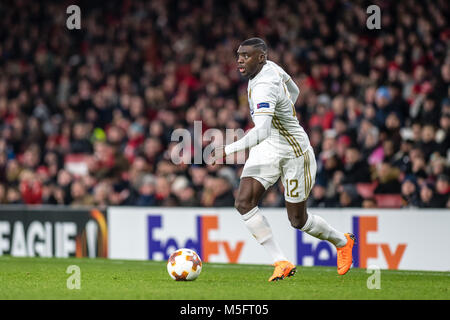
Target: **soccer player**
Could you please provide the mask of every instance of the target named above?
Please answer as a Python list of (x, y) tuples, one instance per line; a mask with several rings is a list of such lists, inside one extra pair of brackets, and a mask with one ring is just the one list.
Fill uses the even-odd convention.
[(237, 63), (239, 72), (248, 79), (248, 98), (251, 116), (255, 126), (242, 138), (228, 145), (215, 148), (213, 154), (214, 162), (238, 151), (250, 149), (248, 158), (244, 166), (235, 205), (248, 229), (273, 259), (275, 269), (268, 281), (276, 281), (294, 275), (296, 271), (295, 265), (288, 260), (275, 240), (267, 220), (261, 213), (258, 204), (266, 190), (281, 177), (284, 188), (285, 203), (290, 223), (293, 227), (322, 240), (327, 240), (337, 247), (337, 263), (338, 273), (344, 275), (352, 265), (352, 249), (355, 239), (353, 234), (340, 232), (331, 227), (322, 217), (307, 213), (306, 201), (315, 181), (316, 169), (315, 156), (307, 135), (297, 120), (294, 104), (299, 94), (299, 89), (289, 75), (274, 62), (267, 60), (267, 46), (261, 38), (251, 38), (241, 43), (237, 51), (238, 57)]

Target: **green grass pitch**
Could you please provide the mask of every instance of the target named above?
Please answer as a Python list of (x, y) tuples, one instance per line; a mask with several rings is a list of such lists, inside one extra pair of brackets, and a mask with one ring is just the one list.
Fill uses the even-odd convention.
[[(344, 276), (339, 276), (333, 267), (299, 267), (296, 276), (281, 281), (269, 283), (267, 280), (272, 273), (273, 267), (266, 265), (236, 265), (204, 263), (201, 275), (197, 280), (190, 282), (176, 282), (168, 276), (165, 262), (109, 260), (105, 259), (47, 258), (19, 258), (4, 256), (0, 258), (0, 299), (22, 299), (26, 300), (43, 299), (106, 299), (121, 300), (125, 299), (168, 300), (273, 300), (359, 299), (368, 300), (391, 299), (446, 300), (450, 299), (450, 272), (397, 271), (381, 270), (380, 289), (367, 289), (367, 280), (371, 275), (364, 269), (352, 269)], [(65, 272), (70, 265), (77, 265), (80, 269), (80, 277), (81, 289), (67, 289), (67, 280), (72, 275)]]

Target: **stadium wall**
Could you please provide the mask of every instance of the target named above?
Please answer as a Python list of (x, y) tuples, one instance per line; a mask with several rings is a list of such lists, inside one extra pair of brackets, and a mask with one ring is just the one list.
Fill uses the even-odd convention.
[[(111, 207), (103, 212), (94, 208), (77, 209), (61, 206), (1, 206), (0, 211), (0, 255), (58, 257), (106, 257), (114, 259), (151, 260), (165, 260), (175, 248), (190, 247), (197, 251), (205, 262), (271, 264), (269, 256), (250, 234), (234, 209), (230, 208), (219, 209), (209, 208)], [(354, 250), (354, 267), (376, 266), (383, 269), (450, 271), (450, 227), (450, 214), (449, 210), (327, 209), (309, 209), (310, 213), (320, 215), (338, 230), (355, 233), (357, 240)], [(263, 213), (272, 226), (275, 238), (279, 241), (288, 258), (300, 265), (309, 266), (336, 266), (336, 250), (330, 243), (316, 239), (291, 227), (284, 209), (264, 209)]]
[(82, 208), (78, 209), (62, 206), (22, 206), (6, 205), (0, 207), (0, 255), (8, 255), (22, 257), (31, 257), (35, 256), (48, 257), (107, 257), (108, 244), (107, 225), (104, 212), (93, 208)]
[[(150, 260), (165, 260), (174, 249), (184, 247), (189, 247), (197, 251), (205, 262), (265, 264), (272, 263), (268, 255), (249, 233), (235, 209), (193, 208), (160, 208), (110, 207), (107, 212), (109, 233), (109, 246), (108, 257), (115, 259)], [(450, 243), (450, 212), (446, 210), (423, 210), (337, 209), (309, 209), (310, 213), (320, 215), (338, 230), (355, 233), (357, 240), (354, 250), (354, 267), (363, 267), (376, 266), (383, 269), (450, 271), (450, 251), (448, 247)], [(288, 258), (300, 265), (309, 266), (336, 266), (336, 249), (330, 243), (316, 239), (291, 227), (284, 209), (263, 209), (263, 213), (271, 224), (275, 238), (279, 241)]]

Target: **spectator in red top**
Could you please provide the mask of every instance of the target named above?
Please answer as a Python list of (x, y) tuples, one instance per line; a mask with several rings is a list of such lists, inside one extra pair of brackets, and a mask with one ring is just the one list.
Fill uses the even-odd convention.
[(321, 130), (326, 130), (332, 128), (333, 120), (334, 115), (332, 110), (330, 110), (330, 98), (326, 95), (320, 95), (318, 98), (317, 105), (314, 109), (314, 112), (311, 117), (308, 123), (309, 129), (314, 127), (319, 126), (323, 129)]
[(130, 163), (132, 163), (136, 155), (138, 149), (144, 141), (145, 140), (144, 131), (143, 127), (138, 123), (134, 123), (129, 127), (128, 132), (128, 141), (124, 150), (124, 152), (125, 156)]
[(19, 187), (24, 204), (42, 204), (42, 183), (38, 180), (33, 172), (26, 170), (21, 173), (20, 178), (20, 183)]

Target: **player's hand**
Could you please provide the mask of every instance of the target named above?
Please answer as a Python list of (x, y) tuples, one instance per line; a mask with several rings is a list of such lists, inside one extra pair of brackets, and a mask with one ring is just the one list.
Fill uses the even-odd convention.
[(219, 159), (220, 160), (221, 160), (226, 156), (225, 151), (225, 147), (223, 144), (222, 146), (216, 147), (212, 153), (212, 164), (215, 165)]

